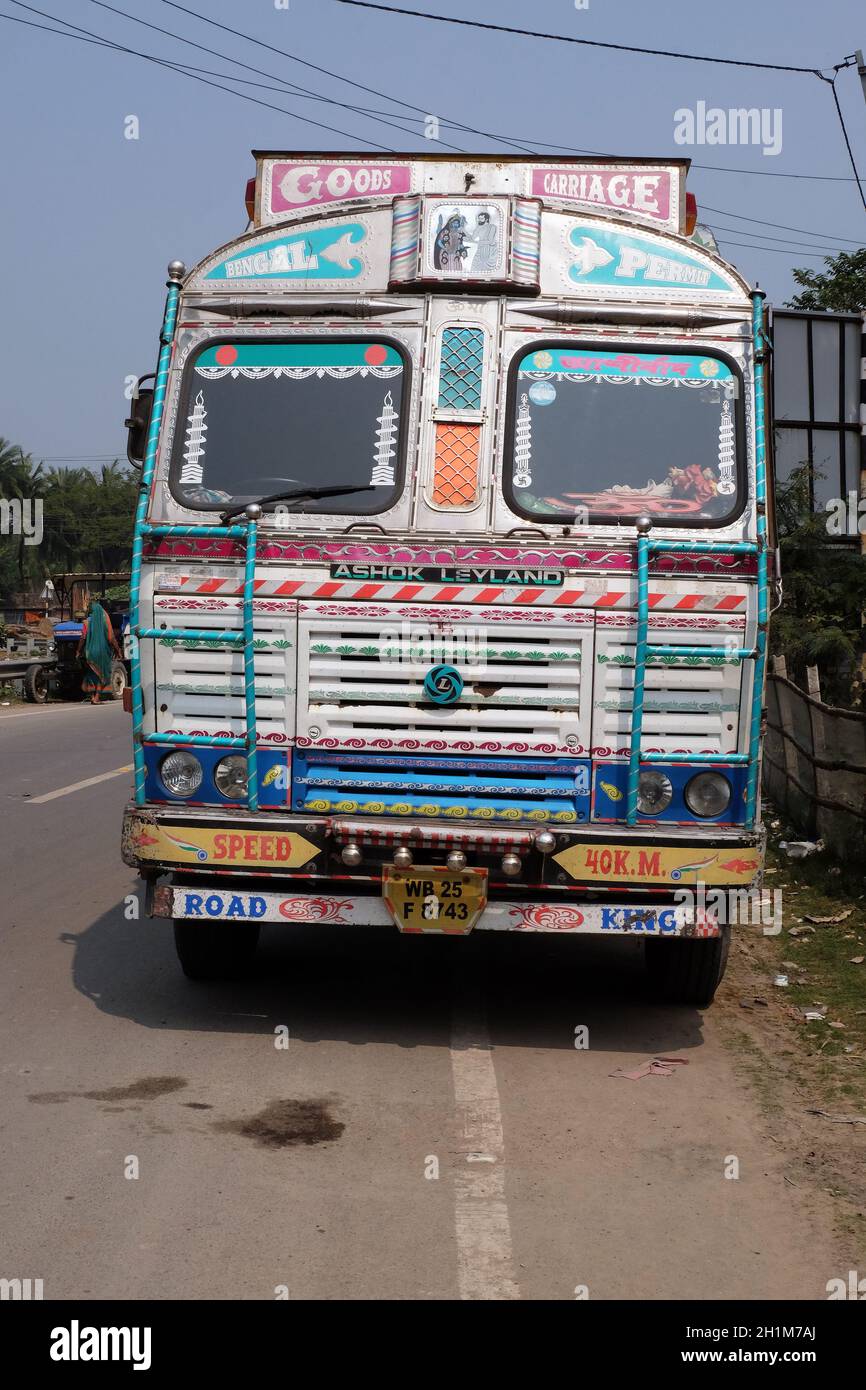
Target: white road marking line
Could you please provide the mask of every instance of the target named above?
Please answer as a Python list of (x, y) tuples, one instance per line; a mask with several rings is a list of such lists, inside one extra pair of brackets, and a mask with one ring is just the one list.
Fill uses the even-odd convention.
[(79, 712), (90, 707), (90, 702), (51, 705), (47, 707), (35, 706), (25, 711), (8, 715), (0, 714), (0, 724), (4, 723), (13, 719), (24, 718), (32, 719), (38, 716), (45, 717), (52, 714)]
[(29, 798), (27, 804), (42, 804), (100, 783), (129, 772), (133, 771), (133, 765), (127, 765), (112, 771), (86, 779), (48, 793), (35, 797)]
[(513, 1300), (521, 1297), (514, 1277), (511, 1236), (505, 1195), (504, 1144), (499, 1096), (481, 997), (474, 995), (455, 999), (450, 1054), (458, 1124), (461, 1140), (455, 1184), (456, 1204), (455, 1212), (459, 1292), (461, 1300)]

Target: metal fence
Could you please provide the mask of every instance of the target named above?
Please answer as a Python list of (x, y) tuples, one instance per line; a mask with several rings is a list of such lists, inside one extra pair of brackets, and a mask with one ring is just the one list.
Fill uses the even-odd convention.
[(839, 857), (866, 853), (866, 714), (830, 707), (803, 691), (782, 675), (768, 675), (766, 690), (767, 720), (763, 765), (763, 789), (804, 837), (822, 839), (828, 848)]

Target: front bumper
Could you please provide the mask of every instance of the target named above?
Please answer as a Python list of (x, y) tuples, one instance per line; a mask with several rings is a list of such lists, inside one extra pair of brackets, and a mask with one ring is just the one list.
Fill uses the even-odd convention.
[[(443, 866), (450, 849), (463, 849), (469, 867), (487, 868), (490, 900), (476, 930), (646, 930), (650, 908), (657, 916), (684, 900), (678, 890), (705, 887), (751, 889), (759, 887), (763, 866), (763, 831), (656, 829), (602, 826), (556, 831), (553, 851), (541, 854), (531, 830), (448, 824), (301, 817), (276, 813), (129, 805), (123, 819), (123, 859), (153, 883), (166, 873), (188, 886), (157, 889), (155, 912), (167, 916), (203, 915), (187, 909), (185, 899), (159, 896), (213, 887), (210, 916), (259, 914), (259, 920), (355, 923), (359, 925), (385, 925), (391, 920), (379, 895), (383, 869), (400, 845), (411, 849), (416, 865)], [(501, 866), (503, 854), (518, 854), (523, 865), (519, 876), (506, 878)], [(347, 870), (340, 853), (347, 843), (357, 844), (362, 851), (359, 866)], [(674, 932), (695, 923), (668, 915), (658, 930)]]

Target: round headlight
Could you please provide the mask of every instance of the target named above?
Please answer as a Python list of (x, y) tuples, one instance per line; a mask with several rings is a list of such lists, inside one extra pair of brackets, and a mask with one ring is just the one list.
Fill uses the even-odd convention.
[(642, 771), (639, 778), (638, 795), (638, 810), (645, 815), (659, 815), (670, 805), (673, 793), (671, 782), (661, 771)]
[(201, 785), (203, 774), (201, 763), (194, 755), (186, 751), (176, 751), (163, 759), (160, 768), (160, 777), (165, 787), (174, 795), (182, 797), (191, 796)]
[(703, 772), (690, 779), (684, 790), (684, 798), (687, 806), (694, 815), (704, 818), (717, 817), (725, 811), (731, 801), (731, 785), (724, 776), (716, 772)]
[(247, 761), (245, 757), (240, 755), (231, 755), (221, 760), (217, 765), (215, 772), (215, 784), (222, 795), (229, 799), (236, 800), (243, 800), (247, 798), (248, 778)]

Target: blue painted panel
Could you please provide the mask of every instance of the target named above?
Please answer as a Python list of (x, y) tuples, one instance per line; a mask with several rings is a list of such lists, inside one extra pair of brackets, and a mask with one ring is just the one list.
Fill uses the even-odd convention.
[(741, 286), (708, 258), (690, 254), (675, 247), (637, 234), (603, 230), (589, 223), (575, 227), (569, 235), (566, 252), (569, 257), (568, 277), (572, 284), (614, 287), (628, 289), (636, 286), (677, 288), (729, 293), (743, 299), (744, 292)]
[[(233, 750), (196, 746), (190, 749), (202, 764), (204, 774), (202, 783), (193, 797), (180, 797), (173, 794), (165, 787), (159, 775), (159, 768), (166, 757), (183, 747), (182, 743), (176, 747), (144, 745), (145, 772), (145, 797), (148, 802), (169, 802), (173, 804), (215, 805), (224, 808), (234, 807), (246, 808), (246, 801), (232, 801), (223, 796), (216, 786), (214, 776), (217, 763), (224, 757), (232, 755)], [(257, 754), (259, 781), (259, 803), (261, 807), (290, 808), (290, 753), (282, 750), (259, 748)]]
[(296, 752), (293, 761), (292, 808), (315, 814), (366, 815), (431, 818), (538, 825), (549, 823), (578, 824), (589, 819), (589, 762), (576, 759), (519, 759), (433, 757), (425, 756), (409, 757), (312, 751), (308, 753)]
[(207, 272), (205, 280), (234, 282), (264, 279), (295, 281), (354, 279), (360, 275), (364, 262), (359, 248), (367, 237), (367, 231), (361, 224), (348, 222), (337, 226), (330, 225), (293, 235), (284, 235), (244, 248), (238, 248)]
[[(646, 816), (638, 812), (637, 825), (652, 825), (666, 823), (683, 823), (691, 825), (739, 825), (745, 823), (747, 774), (744, 766), (714, 764), (710, 767), (696, 759), (695, 764), (652, 762), (651, 770), (662, 772), (671, 782), (673, 794), (670, 806), (660, 816)], [(592, 820), (597, 821), (626, 823), (628, 775), (628, 763), (596, 763), (593, 770)], [(732, 797), (728, 807), (721, 816), (714, 818), (697, 817), (688, 809), (683, 796), (685, 786), (697, 773), (708, 770), (721, 772), (732, 785)], [(650, 764), (641, 769), (650, 771)]]

